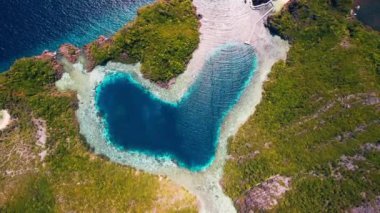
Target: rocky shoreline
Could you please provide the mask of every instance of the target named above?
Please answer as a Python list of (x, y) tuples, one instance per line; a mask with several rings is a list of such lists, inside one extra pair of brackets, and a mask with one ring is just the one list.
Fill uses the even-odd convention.
[(94, 45), (102, 46), (109, 43), (113, 41), (102, 35), (99, 38), (81, 48), (69, 43), (64, 44), (59, 47), (57, 52), (48, 51), (48, 50), (43, 51), (40, 55), (35, 56), (34, 58), (40, 60), (48, 61), (52, 64), (53, 68), (57, 74), (57, 79), (61, 79), (60, 78), (64, 72), (62, 63), (59, 60), (64, 59), (73, 64), (78, 62), (79, 58), (82, 56), (84, 57), (86, 64), (86, 71), (91, 72), (98, 64), (95, 62), (91, 47)]
[[(82, 56), (84, 60), (83, 62), (84, 64), (86, 72), (91, 72), (97, 65), (101, 65), (96, 62), (93, 52), (94, 51), (93, 46), (99, 47), (101, 48), (110, 45), (114, 42), (112, 38), (108, 38), (102, 35), (99, 38), (81, 48), (69, 43), (66, 43), (60, 46), (57, 52), (54, 52), (46, 50), (39, 55), (34, 57), (35, 59), (42, 60), (50, 62), (54, 70), (57, 74), (57, 80), (61, 78), (64, 71), (63, 64), (60, 60), (64, 59), (70, 63), (73, 64), (77, 63)], [(175, 77), (167, 82), (159, 81), (154, 83), (159, 87), (165, 89), (169, 89), (171, 85), (175, 85), (176, 79)], [(128, 60), (128, 53), (123, 53), (120, 60), (124, 61)]]
[(110, 39), (102, 35), (98, 37), (99, 38), (92, 42), (84, 46), (82, 50), (83, 52), (83, 54), (86, 60), (85, 66), (87, 71), (90, 72), (98, 65), (99, 65), (96, 61), (93, 51), (94, 51), (94, 47), (101, 48), (102, 48), (113, 43), (113, 39), (112, 38)]
[(41, 54), (39, 55), (34, 57), (35, 59), (43, 61), (48, 61), (51, 65), (54, 71), (55, 71), (56, 77), (57, 80), (61, 78), (64, 72), (63, 66), (57, 59), (57, 53), (55, 52), (53, 52), (46, 50)]

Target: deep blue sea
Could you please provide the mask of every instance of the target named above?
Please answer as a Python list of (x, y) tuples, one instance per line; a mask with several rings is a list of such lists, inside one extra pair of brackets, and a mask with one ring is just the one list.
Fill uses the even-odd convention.
[[(227, 114), (237, 102), (254, 73), (256, 66), (256, 60), (253, 48), (243, 44), (233, 44), (225, 46), (216, 52), (206, 64), (197, 80), (191, 87), (185, 97), (179, 103), (169, 103), (159, 100), (134, 80), (130, 74), (125, 73), (109, 74), (97, 88), (96, 93), (96, 104), (105, 126), (106, 139), (120, 149), (146, 154), (150, 156), (168, 158), (174, 161), (180, 166), (193, 171), (198, 171), (207, 168), (214, 159), (222, 124)], [(54, 51), (63, 43), (71, 43), (78, 46), (82, 46), (102, 35), (110, 36), (124, 25), (135, 17), (137, 9), (154, 0), (68, 0), (64, 1), (54, 0), (0, 0), (0, 72), (8, 69), (15, 59), (39, 54), (46, 49)]]
[(96, 93), (96, 104), (98, 111), (104, 122), (107, 139), (120, 149), (146, 154), (150, 156), (170, 158), (180, 166), (193, 171), (203, 170), (211, 164), (214, 158), (222, 123), (230, 110), (236, 104), (254, 73), (257, 64), (254, 52), (251, 46), (243, 44), (225, 45), (214, 54), (204, 67), (195, 83), (191, 86), (186, 96), (177, 103), (169, 103), (161, 101), (135, 81), (131, 74), (125, 73), (109, 74), (97, 88)]
[(0, 0), (0, 72), (8, 69), (15, 59), (22, 57), (35, 55), (39, 54), (46, 49), (55, 51), (62, 44), (68, 42), (80, 46), (90, 42), (101, 35), (111, 35), (134, 17), (138, 8), (154, 0), (47, 0)]

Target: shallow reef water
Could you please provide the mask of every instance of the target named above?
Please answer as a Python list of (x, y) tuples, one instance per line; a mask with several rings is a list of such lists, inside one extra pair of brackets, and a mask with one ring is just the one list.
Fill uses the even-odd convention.
[(68, 0), (64, 1), (50, 0), (1, 0), (0, 5), (0, 72), (5, 71), (12, 64), (15, 59), (39, 54), (46, 49), (53, 51), (57, 49), (62, 43), (71, 43), (78, 46), (82, 46), (92, 41), (101, 35), (109, 36), (118, 30), (125, 24), (130, 21), (136, 16), (136, 12), (140, 7), (152, 2), (154, 0), (99, 0), (95, 1), (91, 0)]
[(120, 150), (136, 152), (160, 159), (161, 158), (173, 160), (178, 165), (193, 171), (198, 171), (207, 168), (213, 161), (222, 124), (226, 115), (237, 102), (245, 88), (248, 84), (256, 69), (257, 63), (254, 51), (250, 45), (240, 44), (228, 44), (217, 50), (205, 64), (199, 76), (184, 97), (175, 103), (163, 101), (156, 97), (134, 79), (130, 73), (115, 73), (107, 75), (101, 84), (97, 87), (95, 100), (97, 109), (104, 123), (106, 139)]
[[(103, 66), (98, 66), (91, 72), (86, 72), (82, 63), (66, 64), (66, 72), (56, 85), (59, 90), (75, 90), (78, 95), (78, 109), (76, 113), (80, 127), (80, 132), (93, 149), (94, 153), (104, 155), (112, 161), (154, 174), (166, 176), (176, 183), (184, 187), (197, 196), (201, 212), (236, 212), (232, 200), (225, 195), (220, 184), (226, 159), (228, 158), (227, 146), (229, 137), (233, 136), (254, 111), (261, 98), (263, 90), (262, 86), (275, 62), (286, 59), (286, 54), (289, 49), (288, 43), (277, 36), (273, 37), (265, 27), (261, 12), (250, 8), (244, 1), (228, 0), (192, 0), (197, 9), (197, 13), (202, 14), (200, 29), (201, 34), (199, 47), (193, 54), (185, 72), (176, 78), (175, 83), (168, 89), (161, 88), (144, 78), (140, 71), (141, 64), (125, 64), (110, 62)], [(116, 144), (107, 128), (106, 112), (101, 113), (98, 104), (100, 91), (107, 81), (121, 81), (130, 83), (129, 87), (140, 88), (140, 92), (145, 93), (144, 100), (171, 107), (177, 114), (181, 105), (185, 105), (190, 109), (187, 112), (183, 106), (183, 117), (193, 114), (194, 118), (188, 117), (188, 122), (199, 123), (210, 118), (210, 113), (221, 113), (217, 110), (199, 111), (192, 112), (194, 106), (212, 102), (219, 103), (214, 97), (210, 102), (198, 100), (198, 97), (203, 97), (207, 100), (206, 96), (220, 91), (211, 88), (215, 85), (222, 89), (229, 88), (215, 83), (220, 77), (217, 70), (229, 72), (232, 80), (240, 79), (234, 74), (248, 77), (242, 84), (238, 83), (234, 84), (240, 91), (228, 90), (235, 99), (225, 106), (218, 108), (224, 112), (218, 121), (214, 118), (214, 122), (220, 122), (214, 129), (216, 140), (200, 141), (212, 149), (211, 156), (206, 156), (205, 160), (186, 165), (178, 166), (181, 162), (172, 150), (165, 150), (160, 153), (138, 147), (127, 149), (121, 144)], [(278, 11), (287, 0), (279, 0), (275, 2)], [(181, 131), (189, 132), (198, 130), (194, 124), (195, 129), (181, 127)], [(250, 74), (246, 75), (245, 71), (240, 70), (251, 66)], [(198, 143), (186, 148), (191, 149), (198, 148)], [(207, 116), (195, 116), (196, 113), (203, 113)], [(212, 81), (202, 80), (208, 78), (216, 78)], [(194, 100), (193, 105), (184, 102)], [(225, 98), (216, 94), (216, 97)], [(112, 110), (118, 110), (115, 106)], [(249, 43), (250, 46), (242, 43)]]

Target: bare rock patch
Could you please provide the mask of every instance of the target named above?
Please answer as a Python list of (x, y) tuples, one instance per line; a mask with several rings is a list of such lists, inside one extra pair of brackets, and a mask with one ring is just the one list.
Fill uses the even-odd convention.
[(365, 203), (360, 206), (353, 208), (345, 212), (354, 213), (376, 213), (380, 212), (380, 196), (377, 196), (376, 199), (370, 202), (367, 202)]
[(290, 177), (281, 176), (277, 175), (270, 178), (247, 191), (244, 196), (236, 201), (235, 204), (240, 212), (250, 212), (267, 210), (271, 209), (278, 204), (279, 199), (283, 197), (286, 191), (290, 190), (291, 181)]

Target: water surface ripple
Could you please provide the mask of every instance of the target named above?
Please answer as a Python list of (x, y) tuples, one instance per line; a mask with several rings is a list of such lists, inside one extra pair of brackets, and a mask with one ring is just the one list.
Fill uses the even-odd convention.
[(99, 113), (102, 117), (104, 122), (107, 140), (120, 149), (142, 153), (153, 157), (173, 160), (180, 166), (195, 171), (207, 168), (211, 163), (214, 157), (222, 124), (226, 115), (237, 102), (245, 88), (248, 84), (256, 68), (256, 60), (253, 48), (249, 45), (239, 44), (231, 44), (222, 47), (207, 61), (197, 80), (186, 95), (177, 103), (168, 103), (160, 100), (154, 96), (133, 79), (132, 75), (128, 73), (119, 73), (108, 75), (96, 90), (96, 103)]
[(71, 43), (78, 46), (82, 46), (92, 41), (101, 35), (109, 36), (135, 17), (137, 9), (153, 1), (153, 0), (69, 0), (62, 1), (55, 0), (0, 0), (0, 72), (6, 70), (13, 62), (17, 58), (36, 55), (47, 49), (54, 51), (63, 43)]

